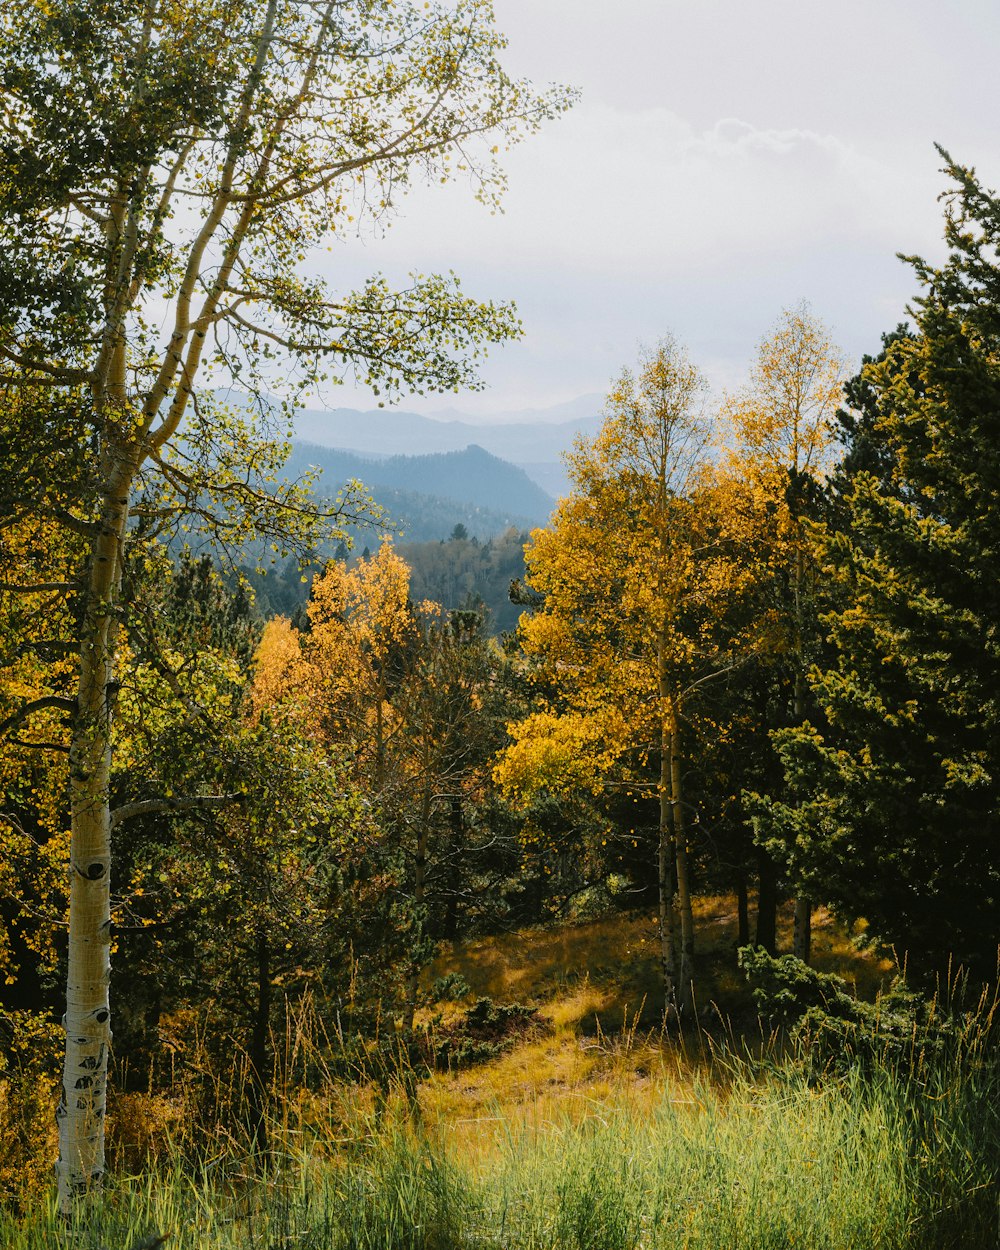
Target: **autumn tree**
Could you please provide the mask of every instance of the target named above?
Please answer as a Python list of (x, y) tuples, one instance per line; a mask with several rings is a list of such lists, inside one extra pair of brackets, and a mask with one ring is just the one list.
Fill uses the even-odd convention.
[(284, 1036), (296, 1003), (308, 995), (319, 1000), (346, 981), (339, 921), (344, 875), (363, 851), (370, 824), (344, 762), (331, 758), (290, 723), (249, 722), (238, 712), (220, 718), (212, 750), (204, 750), (204, 733), (186, 721), (183, 708), (176, 705), (159, 718), (158, 731), (132, 765), (129, 788), (156, 791), (164, 782), (181, 790), (211, 778), (220, 792), (243, 791), (242, 802), (178, 811), (168, 823), (134, 799), (135, 816), (122, 831), (116, 931), (133, 935), (121, 963), (129, 985), (122, 995), (131, 1011), (132, 1040), (142, 1048), (145, 1033), (151, 1064), (158, 1060), (159, 1023), (181, 1008), (214, 1018), (219, 1035), (208, 1043), (220, 1059), (235, 1048), (247, 1059), (244, 1108), (257, 1146), (267, 1149), (268, 1107), (276, 1062), (273, 1035)]
[[(522, 618), (521, 639), (531, 667), (552, 693), (545, 707), (510, 728), (514, 739), (497, 770), (505, 791), (524, 802), (537, 792), (620, 785), (656, 794), (658, 807), (657, 868), (662, 969), (667, 1006), (689, 1004), (694, 974), (694, 928), (689, 867), (688, 801), (685, 794), (686, 746), (702, 689), (731, 665), (722, 619), (723, 605), (740, 580), (719, 526), (715, 500), (716, 481), (707, 452), (713, 430), (703, 408), (704, 382), (679, 347), (668, 339), (643, 356), (638, 372), (625, 371), (609, 396), (604, 424), (593, 441), (580, 441), (568, 460), (573, 489), (559, 506), (550, 529), (535, 530), (526, 553), (528, 581), (542, 602), (537, 611)], [(655, 781), (644, 782), (642, 770), (655, 762)]]
[[(354, 779), (367, 795), (382, 842), (381, 862), (397, 864), (391, 890), (401, 941), (404, 936), (402, 1018), (404, 1032), (412, 1031), (418, 976), (442, 927), (431, 922), (432, 909), (454, 914), (467, 890), (479, 832), (475, 815), (489, 777), (489, 761), (502, 733), (501, 692), (495, 677), (502, 661), (483, 632), (481, 616), (471, 611), (446, 612), (431, 601), (413, 605), (409, 596), (409, 568), (387, 541), (376, 554), (349, 567), (334, 560), (314, 583), (308, 608), (308, 631), (302, 634), (281, 618), (267, 624), (257, 656), (253, 697), (260, 713), (299, 724), (329, 753), (349, 760)], [(380, 858), (377, 846), (371, 847), (371, 859)]]
[[(353, 217), (387, 215), (412, 183), (466, 173), (489, 202), (503, 185), (492, 151), (530, 131), (569, 101), (558, 89), (541, 96), (504, 74), (489, 0), (422, 6), (385, 0), (253, 0), (234, 9), (203, 0), (179, 5), (14, 1), (0, 15), (0, 383), (29, 397), (17, 419), (12, 477), (24, 456), (53, 460), (66, 433), (80, 471), (65, 498), (46, 489), (21, 491), (15, 506), (68, 527), (83, 539), (77, 623), (70, 634), (78, 658), (76, 686), (57, 696), (71, 720), (72, 837), (67, 1042), (59, 1169), (61, 1206), (101, 1180), (110, 1013), (108, 983), (111, 818), (108, 799), (119, 646), (134, 598), (129, 558), (150, 536), (183, 517), (196, 516), (226, 542), (254, 533), (287, 535), (307, 515), (295, 490), (264, 488), (282, 453), (245, 413), (223, 413), (209, 388), (234, 380), (253, 392), (283, 376), (275, 355), (289, 353), (303, 382), (352, 367), (371, 385), (390, 391), (474, 385), (473, 359), (483, 344), (517, 331), (510, 306), (472, 301), (451, 277), (415, 276), (407, 289), (394, 292), (380, 275), (355, 292), (335, 295), (303, 264), (310, 247), (348, 232)], [(24, 416), (42, 394), (60, 421), (38, 425)], [(18, 719), (27, 724), (40, 705), (26, 700)]]
[[(819, 632), (814, 593), (818, 570), (807, 521), (816, 515), (824, 483), (835, 461), (834, 419), (843, 393), (843, 363), (824, 326), (802, 305), (783, 314), (772, 335), (761, 343), (746, 387), (726, 404), (730, 451), (728, 470), (735, 478), (740, 499), (733, 522), (743, 525), (744, 548), (754, 567), (754, 601), (758, 616), (755, 658), (761, 681), (771, 678), (782, 689), (756, 702), (761, 715), (777, 712), (780, 720), (765, 727), (775, 729), (804, 722), (808, 708), (808, 671)], [(758, 940), (773, 950), (773, 869), (765, 853), (760, 865)], [(809, 958), (811, 902), (801, 889), (795, 904), (794, 953), (806, 962)]]

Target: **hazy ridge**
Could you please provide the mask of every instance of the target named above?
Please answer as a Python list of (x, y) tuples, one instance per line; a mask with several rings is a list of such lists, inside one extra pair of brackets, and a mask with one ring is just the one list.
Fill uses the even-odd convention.
[[(296, 442), (285, 470), (296, 477), (310, 467), (322, 470), (320, 493), (339, 487), (349, 479), (360, 479), (395, 516), (399, 504), (413, 526), (421, 509), (419, 499), (400, 499), (401, 494), (429, 496), (467, 506), (485, 519), (484, 513), (493, 513), (485, 533), (480, 522), (470, 530), (484, 537), (513, 525), (521, 527), (545, 524), (555, 504), (555, 499), (530, 479), (524, 470), (475, 445), (450, 452), (367, 458), (355, 452)], [(435, 532), (420, 537), (446, 537)]]

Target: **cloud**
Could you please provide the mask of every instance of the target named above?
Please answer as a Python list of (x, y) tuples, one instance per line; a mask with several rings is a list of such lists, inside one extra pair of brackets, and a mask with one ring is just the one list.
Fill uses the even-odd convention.
[(882, 155), (813, 128), (760, 128), (735, 115), (700, 128), (664, 107), (628, 109), (600, 103), (582, 106), (508, 155), (510, 186), (504, 215), (490, 216), (461, 185), (416, 189), (402, 204), (397, 224), (372, 245), (336, 248), (329, 271), (337, 283), (355, 282), (376, 267), (401, 282), (410, 270), (456, 269), (476, 297), (517, 298), (528, 331), (524, 343), (495, 354), (485, 372), (497, 388), (492, 401), (502, 406), (550, 402), (604, 386), (634, 354), (636, 345), (672, 329), (723, 384), (730, 385), (781, 308), (807, 297), (852, 354), (876, 346), (878, 332), (896, 323), (913, 280), (894, 258), (897, 251), (939, 254), (940, 222), (938, 161), (930, 150), (923, 159), (903, 149)]
[(465, 187), (419, 188), (401, 205), (402, 218), (379, 244), (376, 254), (386, 264), (412, 259), (422, 268), (499, 259), (515, 279), (520, 270), (623, 275), (714, 273), (763, 255), (776, 257), (853, 238), (867, 247), (879, 241), (890, 251), (920, 246), (939, 235), (934, 158), (906, 171), (834, 137), (804, 129), (761, 129), (733, 116), (700, 131), (675, 113), (660, 107), (629, 111), (598, 104), (581, 107), (509, 155), (510, 186), (504, 215), (492, 217), (470, 200)]

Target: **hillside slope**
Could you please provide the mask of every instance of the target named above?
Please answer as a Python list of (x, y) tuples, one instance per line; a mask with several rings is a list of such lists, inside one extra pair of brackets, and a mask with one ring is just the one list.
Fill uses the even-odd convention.
[[(450, 452), (368, 458), (352, 451), (296, 442), (286, 468), (288, 475), (298, 476), (308, 468), (319, 468), (323, 476), (317, 490), (332, 494), (349, 479), (358, 479), (370, 488), (380, 503), (395, 514), (388, 491), (429, 496), (497, 513), (504, 521), (501, 529), (517, 523), (527, 528), (546, 523), (556, 501), (526, 475), (523, 470), (476, 445)], [(448, 536), (444, 534), (420, 535), (414, 533), (406, 535), (414, 540)], [(416, 511), (411, 500), (409, 510)]]

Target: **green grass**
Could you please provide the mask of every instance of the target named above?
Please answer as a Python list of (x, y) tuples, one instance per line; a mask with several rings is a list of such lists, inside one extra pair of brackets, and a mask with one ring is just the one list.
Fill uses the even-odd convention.
[[(650, 918), (627, 917), (470, 943), (445, 954), (432, 974), (458, 970), (478, 992), (537, 1004), (549, 1021), (548, 1029), (488, 1063), (415, 1081), (405, 1071), (386, 1071), (390, 1093), (335, 1075), (344, 1065), (323, 1066), (333, 1040), (303, 1013), (283, 1071), (310, 1070), (310, 1086), (275, 1087), (271, 1154), (263, 1161), (242, 1148), (239, 1125), (245, 1082), (237, 1065), (219, 1077), (214, 1104), (196, 1114), (184, 1101), (184, 1085), (160, 1094), (120, 1094), (113, 1099), (109, 1138), (116, 1169), (102, 1198), (65, 1227), (48, 1197), (9, 1183), (11, 1206), (0, 1212), (2, 1250), (136, 1250), (157, 1233), (169, 1235), (163, 1250), (789, 1250), (995, 1250), (1000, 1243), (1000, 1062), (995, 1041), (995, 1002), (985, 1000), (933, 1046), (914, 1035), (913, 1046), (815, 1076), (816, 1051), (793, 1058), (788, 1042), (734, 1031), (726, 1044), (698, 1034), (684, 1041), (651, 1025), (647, 995), (656, 983)], [(730, 988), (734, 918), (725, 900), (703, 901), (708, 997), (723, 1001)], [(874, 991), (887, 970), (830, 926), (820, 929), (820, 962)], [(23, 1135), (38, 1124), (8, 1115), (5, 1121)]]
[(378, 1126), (363, 1118), (272, 1159), (266, 1169), (233, 1153), (193, 1169), (181, 1159), (167, 1160), (138, 1178), (115, 1178), (102, 1201), (76, 1229), (63, 1230), (51, 1205), (37, 1207), (19, 1220), (0, 1216), (0, 1244), (11, 1250), (48, 1250), (66, 1237), (75, 1250), (127, 1250), (153, 1231), (170, 1232), (169, 1250), (527, 1250), (849, 1250), (985, 1250), (998, 1244), (997, 1177), (1000, 1160), (1000, 1091), (994, 1064), (943, 1064), (917, 1080), (883, 1073), (865, 1081), (856, 1075), (815, 1085), (790, 1065), (761, 1074), (756, 1064), (735, 1060), (713, 1083), (663, 1084), (652, 1101), (631, 1093), (615, 1102), (592, 1103), (584, 1115), (532, 1124), (502, 1114), (482, 1119), (477, 1138), (454, 1134), (451, 1122), (415, 1123), (400, 1102), (388, 1106)]

